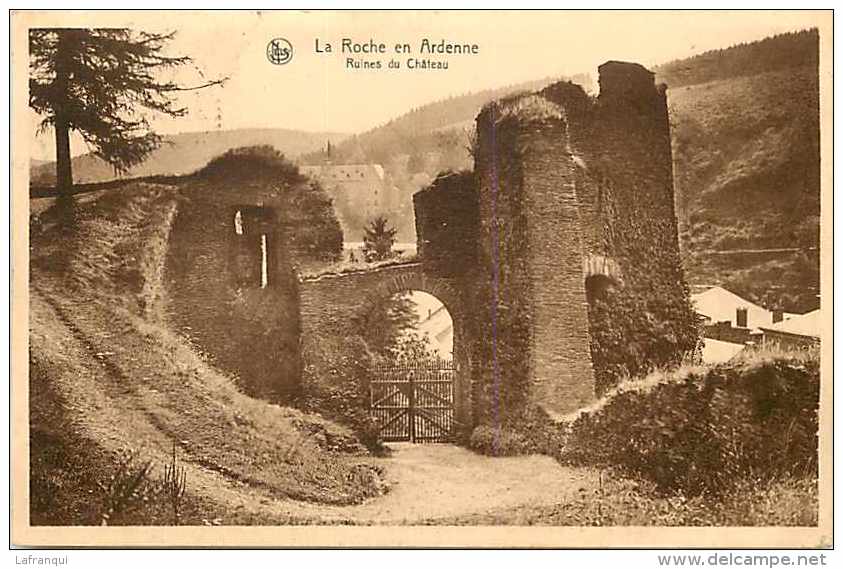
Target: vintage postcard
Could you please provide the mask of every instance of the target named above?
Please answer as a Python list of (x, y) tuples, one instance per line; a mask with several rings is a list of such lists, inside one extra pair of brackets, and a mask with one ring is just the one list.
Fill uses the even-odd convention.
[(769, 547), (832, 546), (832, 210), (832, 11), (13, 11), (11, 17), (13, 213), (12, 543), (21, 546)]

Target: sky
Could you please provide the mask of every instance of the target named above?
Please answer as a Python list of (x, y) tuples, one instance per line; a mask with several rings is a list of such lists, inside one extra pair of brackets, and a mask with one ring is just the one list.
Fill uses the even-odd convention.
[[(818, 15), (810, 12), (587, 12), (168, 12), (165, 19), (157, 12), (112, 12), (33, 15), (32, 26), (122, 26), (151, 31), (177, 31), (167, 51), (172, 55), (190, 55), (195, 63), (180, 70), (174, 77), (185, 85), (196, 85), (206, 78), (229, 77), (225, 86), (185, 93), (180, 100), (189, 110), (188, 116), (177, 119), (151, 117), (154, 129), (164, 134), (238, 128), (281, 128), (321, 132), (363, 133), (418, 106), (446, 97), (546, 77), (590, 73), (596, 82), (598, 64), (613, 59), (638, 62), (649, 67), (706, 51), (814, 26)], [(422, 39), (477, 45), (477, 55), (424, 55), (417, 53)], [(286, 38), (293, 47), (293, 57), (286, 65), (274, 65), (267, 59), (267, 42), (276, 37)], [(341, 54), (340, 48), (343, 37), (357, 43), (385, 43), (386, 54)], [(53, 159), (54, 143), (50, 132), (32, 139), (32, 156), (37, 159)], [(407, 58), (448, 60), (448, 70), (407, 70)], [(382, 69), (348, 69), (346, 58), (381, 60)], [(400, 56), (393, 51), (396, 43), (409, 43), (414, 54)], [(315, 41), (332, 44), (333, 53), (315, 53)], [(71, 142), (74, 155), (88, 150), (77, 137)], [(385, 67), (390, 59), (400, 60), (402, 68), (397, 70)], [(38, 117), (29, 112), (33, 130)]]

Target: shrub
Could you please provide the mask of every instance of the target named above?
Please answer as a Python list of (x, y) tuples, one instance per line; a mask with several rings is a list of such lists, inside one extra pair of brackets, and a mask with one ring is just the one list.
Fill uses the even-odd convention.
[(229, 149), (224, 153), (212, 159), (201, 169), (196, 173), (201, 177), (219, 178), (268, 177), (279, 177), (296, 181), (301, 181), (305, 178), (300, 174), (297, 165), (286, 159), (283, 154), (270, 145), (256, 145)]
[(565, 426), (570, 431), (560, 456), (563, 462), (613, 467), (626, 474), (650, 480), (661, 490), (681, 490), (691, 495), (720, 493), (740, 479), (763, 480), (779, 475), (816, 476), (819, 379), (817, 358), (778, 357), (741, 361), (704, 370), (688, 370), (684, 373), (654, 374), (644, 380), (623, 384)]
[(137, 462), (134, 452), (129, 450), (118, 459), (116, 471), (109, 476), (106, 480), (97, 482), (103, 503), (101, 517), (101, 525), (105, 526), (113, 522), (114, 518), (125, 512), (137, 507), (147, 501), (150, 490), (149, 478), (152, 468), (152, 461)]
[(517, 431), (506, 427), (497, 427), (482, 425), (474, 429), (469, 439), (469, 448), (484, 455), (497, 456), (510, 456), (526, 454), (537, 452), (535, 445), (523, 435)]
[(303, 354), (303, 360), (307, 363), (304, 370), (305, 384), (304, 394), (299, 405), (303, 409), (318, 413), (327, 418), (345, 425), (351, 428), (362, 444), (375, 453), (385, 453), (378, 423), (368, 413), (369, 374), (372, 358), (364, 341), (358, 336), (353, 335), (342, 340), (339, 345), (326, 339), (310, 351)]

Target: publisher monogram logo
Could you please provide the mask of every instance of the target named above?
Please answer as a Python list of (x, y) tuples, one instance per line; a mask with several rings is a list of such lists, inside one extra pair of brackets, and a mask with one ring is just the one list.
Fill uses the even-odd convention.
[(272, 64), (279, 65), (283, 65), (287, 63), (292, 59), (293, 53), (293, 48), (289, 41), (284, 38), (279, 37), (271, 40), (267, 46), (267, 57)]

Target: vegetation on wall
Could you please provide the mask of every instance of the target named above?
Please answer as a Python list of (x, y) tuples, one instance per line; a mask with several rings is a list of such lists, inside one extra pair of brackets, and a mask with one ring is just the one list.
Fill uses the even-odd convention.
[(634, 284), (629, 278), (623, 286), (595, 286), (593, 276), (587, 283), (591, 355), (594, 368), (597, 394), (602, 394), (624, 379), (643, 375), (657, 368), (673, 368), (697, 352), (700, 335), (696, 315), (690, 306), (688, 289), (684, 282), (666, 283), (653, 265), (655, 258), (652, 254), (649, 260), (641, 257), (635, 257), (640, 263)]
[(681, 260), (673, 199), (674, 195), (669, 133), (663, 98), (657, 87), (650, 86), (639, 95), (643, 101), (652, 101), (653, 107), (644, 107), (632, 112), (624, 112), (624, 102), (617, 108), (596, 107), (600, 114), (586, 131), (594, 137), (597, 147), (589, 147), (590, 139), (580, 142), (587, 150), (586, 157), (593, 180), (599, 185), (600, 200), (604, 205), (602, 215), (602, 242), (596, 246), (616, 263), (620, 274), (612, 278), (591, 277), (586, 282), (590, 328), (590, 346), (598, 396), (624, 379), (643, 375), (654, 369), (675, 367), (685, 358), (693, 357), (698, 347), (700, 332)]
[(659, 372), (643, 379), (623, 383), (577, 417), (570, 425), (560, 456), (565, 463), (611, 467), (625, 475), (650, 481), (664, 492), (682, 491), (686, 495), (716, 495), (727, 491), (736, 484), (784, 477), (815, 479), (817, 474), (818, 445), (819, 356), (815, 351), (800, 353), (750, 353), (745, 359), (709, 368), (691, 368), (672, 373)]
[[(493, 425), (498, 429), (518, 420), (524, 409), (529, 391), (529, 358), (523, 357), (530, 352), (530, 320), (529, 293), (524, 287), (530, 280), (527, 262), (528, 237), (524, 220), (526, 202), (518, 197), (502, 193), (495, 197), (494, 213), (482, 211), (480, 216), (481, 246), (479, 250), (479, 266), (489, 271), (478, 275), (474, 295), (476, 318), (471, 324), (477, 328), (477, 341), (470, 347), (474, 352), (472, 360), (478, 363), (477, 378), (473, 396), (476, 403), (476, 423)], [(479, 141), (475, 156), (475, 170), (479, 176), (494, 172), (502, 187), (521, 179), (521, 163), (518, 159), (499, 160), (496, 153), (511, 152), (514, 159), (522, 149), (517, 147), (520, 118), (516, 112), (505, 112), (507, 100), (503, 100), (504, 112), (497, 102), (486, 106), (477, 119)], [(495, 129), (493, 137), (488, 130)], [(498, 146), (492, 147), (493, 140)]]
[[(172, 301), (170, 305), (171, 319), (178, 329), (223, 369), (239, 378), (241, 387), (250, 395), (281, 401), (294, 397), (299, 389), (300, 371), (297, 281), (293, 271), (295, 266), (317, 266), (336, 258), (342, 248), (342, 234), (330, 202), (318, 184), (300, 175), (296, 167), (269, 146), (233, 150), (213, 160), (202, 170), (186, 181), (181, 193), (182, 199), (171, 237), (167, 268)], [(239, 273), (242, 269), (231, 259), (236, 240), (250, 237), (235, 235), (233, 216), (236, 208), (260, 203), (273, 213), (271, 232), (267, 234), (269, 265), (268, 285), (262, 289), (259, 277), (244, 283)], [(256, 234), (246, 244), (245, 261), (260, 267), (260, 242)]]
[(469, 267), (476, 266), (479, 229), (479, 190), (476, 175), (472, 170), (463, 170), (458, 172), (446, 171), (440, 172), (430, 185), (413, 196), (416, 230), (418, 238), (418, 254), (426, 262), (435, 263), (438, 271), (445, 275), (461, 275)]
[(248, 188), (258, 188), (270, 194), (277, 206), (281, 226), (284, 231), (284, 244), (290, 255), (293, 264), (304, 267), (337, 260), (342, 252), (343, 234), (330, 199), (319, 183), (301, 174), (297, 166), (288, 160), (277, 150), (270, 146), (252, 146), (229, 150), (222, 155), (213, 159), (202, 169), (197, 172), (196, 177), (200, 183), (212, 184), (219, 189), (245, 193)]

